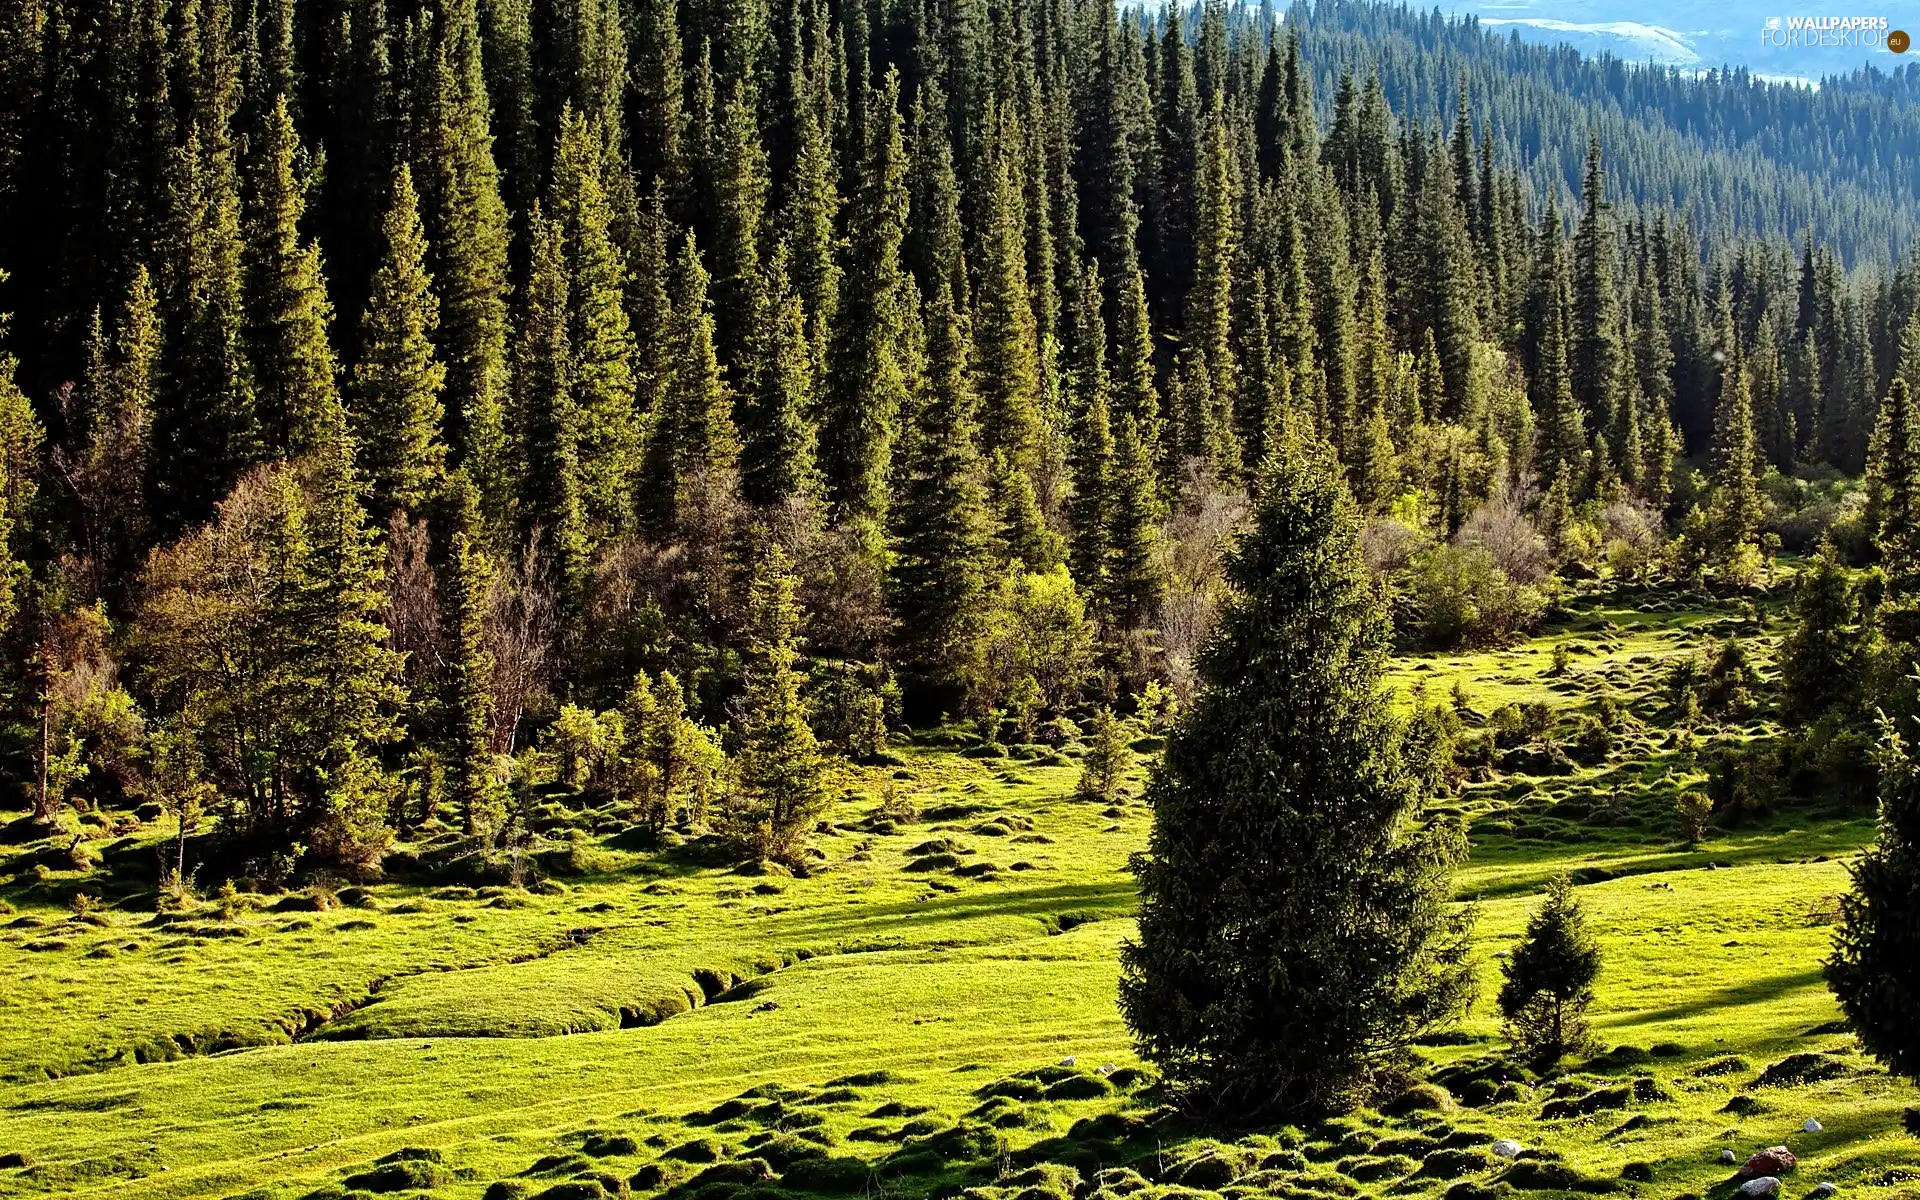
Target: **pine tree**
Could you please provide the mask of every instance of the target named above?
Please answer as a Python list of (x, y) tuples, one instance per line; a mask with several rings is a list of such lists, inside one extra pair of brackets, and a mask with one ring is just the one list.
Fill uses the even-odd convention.
[(1110, 707), (1102, 706), (1095, 714), (1088, 747), (1082, 761), (1082, 770), (1076, 791), (1078, 798), (1087, 801), (1112, 805), (1124, 799), (1122, 788), (1124, 777), (1133, 765), (1133, 753), (1130, 747), (1126, 726), (1115, 715)]
[(1121, 1009), (1144, 1056), (1155, 1063), (1180, 1103), (1239, 1117), (1323, 1113), (1349, 1106), (1374, 1069), (1427, 1027), (1460, 1011), (1469, 987), (1464, 922), (1448, 910), (1448, 872), (1462, 854), (1459, 831), (1421, 821), (1422, 791), (1402, 763), (1398, 732), (1381, 679), (1388, 631), (1360, 553), (1358, 516), (1325, 451), (1289, 443), (1272, 458), (1248, 532), (1231, 561), (1228, 575), (1237, 587), (1200, 662), (1202, 687), (1148, 783), (1155, 824), (1139, 872), (1143, 896), (1139, 940), (1122, 947)]
[(462, 476), (456, 476), (452, 490), (459, 499), (459, 518), (443, 573), (444, 623), (449, 632), (446, 668), (445, 704), (454, 801), (460, 809), (463, 829), (469, 834), (492, 828), (497, 821), (492, 748), (494, 658), (487, 648), (487, 620), (494, 570), (487, 552), (476, 542), (475, 527), (480, 517), (477, 490)]
[(1159, 551), (1162, 515), (1152, 451), (1141, 435), (1140, 424), (1130, 413), (1121, 416), (1116, 433), (1106, 542), (1111, 547), (1094, 605), (1114, 630), (1123, 633), (1140, 631), (1158, 617), (1167, 582)]
[(1568, 336), (1566, 262), (1558, 215), (1550, 199), (1540, 234), (1541, 247), (1529, 304), (1534, 315), (1528, 332), (1529, 345), (1537, 347), (1537, 364), (1530, 377), (1538, 437), (1534, 457), (1534, 471), (1545, 487), (1564, 472), (1583, 480), (1586, 474), (1587, 441), (1583, 414), (1573, 393), (1567, 347)]
[(1824, 973), (1862, 1047), (1897, 1075), (1920, 1080), (1920, 927), (1911, 917), (1920, 903), (1920, 775), (1907, 741), (1889, 726), (1881, 734), (1878, 842), (1852, 864), (1853, 889), (1842, 899), (1842, 917)]
[(158, 301), (145, 267), (137, 267), (114, 336), (113, 351), (87, 421), (88, 441), (75, 473), (88, 552), (111, 585), (127, 581), (151, 529), (148, 485), (152, 462), (152, 438), (161, 353)]
[(829, 803), (824, 762), (809, 722), (798, 669), (800, 609), (794, 595), (797, 580), (783, 550), (772, 546), (755, 571), (750, 592), (742, 711), (745, 715), (735, 767), (736, 790), (730, 802), (728, 822), (761, 858), (792, 859), (798, 856), (806, 834)]
[(358, 439), (376, 513), (399, 509), (416, 515), (437, 487), (445, 469), (446, 452), (441, 437), (444, 416), (441, 397), (447, 372), (436, 356), (433, 341), (439, 326), (439, 305), (425, 266), (427, 245), (409, 169), (403, 164), (395, 175), (390, 206), (383, 222), (384, 256), (374, 275), (367, 311), (362, 320), (361, 359), (353, 371)]
[(656, 464), (648, 482), (669, 504), (665, 528), (676, 537), (714, 547), (725, 537), (736, 491), (740, 444), (734, 421), (732, 393), (724, 382), (714, 347), (714, 319), (707, 299), (708, 277), (690, 233), (676, 263), (672, 319), (668, 343), (668, 360), (672, 365), (659, 422), (654, 426), (652, 452)]
[(761, 347), (754, 353), (761, 365), (744, 422), (741, 461), (741, 492), (746, 501), (762, 508), (789, 503), (812, 509), (822, 498), (823, 485), (817, 469), (817, 433), (812, 422), (816, 386), (815, 359), (807, 333), (804, 304), (789, 282), (786, 247), (784, 242), (776, 250), (767, 270), (768, 322), (756, 335)]
[(954, 311), (949, 289), (939, 289), (929, 301), (927, 321), (927, 372), (925, 393), (917, 399), (901, 450), (899, 500), (892, 513), (894, 556), (888, 579), (888, 603), (897, 633), (898, 661), (936, 710), (956, 708), (979, 681), (987, 600), (990, 529), (984, 471), (974, 439), (974, 414), (978, 406), (972, 388), (968, 332), (964, 317)]
[(1028, 283), (1021, 204), (1010, 162), (1013, 130), (1004, 124), (998, 134), (999, 146), (991, 155), (974, 316), (974, 388), (981, 401), (979, 428), (983, 452), (1007, 457), (1010, 468), (1031, 476), (1040, 466), (1041, 408), (1037, 332)]
[(1111, 547), (1109, 540), (1113, 504), (1112, 487), (1114, 448), (1111, 425), (1105, 395), (1096, 391), (1082, 411), (1077, 425), (1073, 454), (1074, 493), (1069, 505), (1072, 535), (1069, 562), (1075, 582), (1094, 599), (1097, 616), (1105, 624), (1105, 614), (1097, 611), (1107, 583), (1105, 578)]
[(479, 489), (483, 524), (495, 537), (507, 521), (511, 499), (505, 425), (510, 379), (508, 294), (510, 226), (490, 124), (492, 112), (485, 73), (481, 24), (475, 0), (453, 0), (445, 6), (445, 24), (436, 72), (437, 102), (445, 151), (439, 164), (439, 197), (427, 210), (431, 274), (442, 305), (437, 357), (446, 365), (446, 439), (452, 459)]
[(1831, 542), (1824, 539), (1809, 563), (1796, 576), (1793, 597), (1793, 623), (1778, 649), (1778, 663), (1784, 713), (1793, 721), (1808, 724), (1838, 706), (1850, 706), (1858, 698), (1861, 640), (1855, 589)]
[(900, 358), (905, 306), (911, 304), (899, 255), (906, 224), (905, 156), (898, 111), (899, 82), (891, 75), (885, 88), (872, 99), (870, 139), (864, 149), (860, 185), (851, 205), (849, 269), (840, 294), (822, 422), (822, 463), (837, 516), (865, 538), (875, 537), (884, 526), (889, 498), (887, 484), (896, 422), (907, 401), (908, 380)]
[(532, 242), (526, 300), (517, 342), (515, 423), (523, 469), (519, 475), (519, 506), (523, 538), (538, 535), (547, 550), (563, 605), (576, 607), (585, 582), (589, 546), (582, 500), (583, 485), (579, 459), (580, 420), (573, 385), (573, 360), (568, 325), (570, 303), (563, 230), (536, 205), (530, 219)]
[(1733, 565), (1742, 553), (1755, 549), (1764, 509), (1758, 486), (1757, 446), (1754, 433), (1750, 384), (1737, 341), (1729, 324), (1723, 332), (1723, 343), (1727, 348), (1720, 399), (1716, 411), (1713, 461), (1712, 542), (1717, 563)]
[(297, 141), (285, 97), (279, 96), (267, 121), (265, 145), (258, 147), (251, 205), (250, 261), (248, 273), (249, 360), (255, 396), (267, 445), (279, 452), (299, 456), (319, 451), (330, 434), (325, 424), (339, 403), (335, 358), (327, 336), (333, 313), (323, 277), (318, 245), (301, 242), (300, 225), (305, 208), (304, 185), (295, 175)]
[(750, 381), (758, 369), (749, 359), (769, 314), (761, 254), (769, 186), (767, 162), (757, 128), (757, 113), (738, 87), (720, 108), (711, 174), (714, 192), (712, 259), (716, 349), (721, 363), (738, 379)]
[(1584, 1048), (1590, 1039), (1584, 1017), (1602, 964), (1598, 941), (1587, 928), (1583, 913), (1568, 878), (1560, 875), (1551, 882), (1544, 904), (1533, 914), (1518, 946), (1502, 964), (1503, 982), (1497, 1001), (1516, 1049), (1527, 1059), (1548, 1065)]
[(549, 215), (562, 232), (570, 309), (567, 328), (571, 365), (570, 381), (577, 413), (579, 499), (586, 526), (595, 542), (624, 528), (631, 509), (640, 442), (630, 325), (625, 311), (626, 266), (611, 236), (612, 217), (603, 176), (604, 152), (598, 127), (585, 115), (569, 109), (563, 112), (551, 188)]
[[(1584, 176), (1581, 217), (1575, 234), (1568, 356), (1569, 381), (1575, 397), (1596, 431), (1611, 431), (1627, 398), (1622, 389), (1618, 305), (1615, 281), (1615, 262), (1611, 207), (1605, 196), (1605, 179), (1597, 134), (1590, 139)], [(1623, 448), (1617, 437), (1608, 447), (1613, 461), (1619, 463)]]
[(1195, 255), (1185, 317), (1186, 345), (1204, 367), (1205, 391), (1197, 391), (1201, 372), (1192, 373), (1196, 389), (1194, 411), (1182, 415), (1189, 453), (1201, 458), (1220, 478), (1235, 479), (1241, 468), (1241, 453), (1234, 419), (1240, 395), (1240, 366), (1234, 351), (1232, 332), (1233, 267), (1237, 253), (1235, 223), (1236, 194), (1221, 98), (1216, 96), (1201, 130), (1197, 173), (1191, 185), (1196, 199), (1191, 236)]

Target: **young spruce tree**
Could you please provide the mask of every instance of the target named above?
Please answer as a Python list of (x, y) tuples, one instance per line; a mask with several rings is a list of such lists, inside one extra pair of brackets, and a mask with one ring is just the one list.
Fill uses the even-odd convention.
[(1155, 815), (1148, 852), (1137, 861), (1143, 895), (1139, 939), (1123, 947), (1120, 1006), (1143, 1055), (1160, 1067), (1173, 1096), (1188, 1108), (1242, 1118), (1303, 1116), (1349, 1108), (1419, 1033), (1457, 1014), (1470, 992), (1465, 921), (1447, 904), (1448, 874), (1463, 852), (1459, 831), (1423, 820), (1421, 787), (1402, 762), (1399, 730), (1381, 679), (1389, 630), (1360, 551), (1358, 513), (1325, 449), (1283, 439), (1265, 471), (1251, 523), (1227, 569), (1236, 590), (1199, 662), (1202, 689), (1152, 775), (1147, 794)]

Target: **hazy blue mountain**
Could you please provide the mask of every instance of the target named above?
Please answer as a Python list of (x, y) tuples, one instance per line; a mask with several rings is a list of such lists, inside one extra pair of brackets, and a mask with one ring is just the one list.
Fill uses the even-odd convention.
[[(1663, 0), (1461, 0), (1443, 10), (1478, 17), (1490, 30), (1510, 29), (1529, 42), (1548, 44), (1564, 42), (1588, 53), (1608, 52), (1627, 60), (1704, 68), (1743, 64), (1758, 73), (1815, 80), (1825, 75), (1847, 72), (1871, 63), (1886, 71), (1904, 64), (1918, 52), (1896, 55), (1879, 46), (1785, 46), (1766, 42), (1762, 35), (1770, 18), (1779, 18), (1784, 28), (1789, 17), (1836, 14), (1887, 15), (1900, 28), (1899, 9), (1873, 5), (1794, 4), (1791, 0), (1720, 0), (1710, 3)], [(1920, 12), (1907, 13), (1908, 32), (1920, 37)]]

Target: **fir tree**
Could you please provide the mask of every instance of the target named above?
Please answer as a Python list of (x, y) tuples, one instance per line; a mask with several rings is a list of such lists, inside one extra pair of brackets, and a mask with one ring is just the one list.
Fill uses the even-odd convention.
[(723, 380), (714, 345), (714, 320), (707, 297), (708, 277), (690, 233), (677, 261), (667, 360), (672, 366), (650, 450), (655, 464), (647, 482), (668, 505), (664, 527), (671, 535), (714, 551), (726, 536), (737, 491), (740, 444), (733, 418), (733, 395)]
[(508, 344), (509, 219), (490, 124), (493, 113), (485, 75), (481, 22), (474, 0), (453, 0), (447, 6), (436, 77), (437, 105), (444, 148), (439, 165), (439, 197), (427, 212), (433, 282), (442, 304), (437, 356), (446, 366), (446, 439), (453, 462), (463, 467), (479, 492), (484, 525), (495, 536), (507, 520), (510, 503), (505, 423), (510, 383)]
[(1029, 292), (1021, 205), (1009, 160), (1012, 131), (1004, 126), (998, 137), (1002, 144), (992, 155), (978, 276), (978, 291), (974, 314), (974, 388), (981, 401), (979, 427), (983, 452), (1007, 457), (1010, 467), (1031, 476), (1040, 464), (1041, 417), (1037, 330)]
[(353, 372), (359, 443), (375, 512), (400, 509), (417, 514), (442, 478), (446, 456), (441, 437), (443, 414), (441, 396), (447, 372), (436, 356), (433, 341), (439, 326), (439, 305), (425, 267), (426, 242), (409, 169), (403, 164), (395, 176), (389, 208), (383, 223), (384, 257), (374, 275), (368, 308), (362, 320), (361, 359)]
[(563, 230), (536, 205), (530, 221), (532, 244), (525, 310), (518, 333), (516, 428), (524, 468), (520, 475), (519, 509), (525, 537), (538, 536), (545, 545), (563, 602), (571, 606), (579, 601), (590, 549), (585, 523), (579, 455), (580, 422), (573, 385), (573, 360), (568, 325), (570, 305)]
[(977, 682), (982, 665), (990, 533), (984, 470), (974, 439), (973, 426), (977, 402), (971, 387), (970, 349), (965, 318), (954, 311), (949, 291), (938, 289), (928, 305), (926, 389), (914, 404), (913, 417), (902, 446), (898, 503), (892, 514), (895, 555), (889, 574), (888, 602), (895, 626), (900, 663), (912, 679), (928, 690), (933, 708), (955, 708)]
[(803, 302), (788, 280), (786, 247), (783, 242), (776, 250), (767, 272), (768, 322), (756, 335), (761, 348), (754, 354), (761, 364), (744, 424), (740, 490), (747, 501), (762, 508), (785, 503), (812, 506), (819, 501), (823, 486), (817, 470), (817, 434), (811, 419), (816, 390), (815, 359), (809, 342)]
[(1841, 901), (1842, 917), (1824, 973), (1862, 1047), (1897, 1075), (1920, 1080), (1920, 1037), (1914, 1016), (1920, 1012), (1920, 925), (1911, 919), (1920, 903), (1920, 775), (1906, 740), (1891, 728), (1884, 728), (1881, 740), (1878, 843), (1856, 860), (1851, 869), (1853, 888)]
[(1183, 1104), (1238, 1116), (1324, 1113), (1351, 1105), (1371, 1073), (1424, 1029), (1459, 1012), (1468, 993), (1466, 929), (1448, 909), (1448, 871), (1462, 853), (1459, 831), (1421, 822), (1421, 790), (1404, 767), (1389, 698), (1380, 683), (1388, 631), (1360, 553), (1358, 516), (1324, 451), (1290, 443), (1272, 458), (1249, 531), (1231, 561), (1228, 574), (1238, 589), (1201, 659), (1202, 691), (1172, 737), (1149, 785), (1154, 827), (1139, 869), (1143, 896), (1139, 940), (1122, 948), (1121, 1009), (1139, 1045)]
[(1088, 747), (1082, 761), (1082, 770), (1076, 791), (1079, 799), (1110, 805), (1124, 799), (1122, 788), (1124, 777), (1134, 763), (1125, 724), (1108, 707), (1102, 706), (1095, 714)]
[(1743, 552), (1755, 548), (1764, 511), (1758, 484), (1759, 474), (1749, 378), (1730, 325), (1723, 334), (1728, 351), (1723, 373), (1720, 401), (1716, 410), (1713, 461), (1712, 540), (1717, 562), (1732, 565)]
[(604, 151), (599, 130), (588, 114), (563, 111), (552, 181), (549, 214), (562, 233), (569, 302), (567, 331), (571, 365), (570, 381), (577, 417), (579, 500), (587, 527), (596, 541), (624, 528), (630, 511), (640, 443), (630, 326), (624, 305), (626, 266), (611, 236), (612, 217), (603, 176)]
[(1854, 587), (1831, 542), (1824, 539), (1809, 563), (1796, 576), (1793, 597), (1793, 623), (1777, 652), (1784, 712), (1794, 722), (1812, 722), (1834, 708), (1848, 705), (1858, 697), (1861, 641)]
[(252, 256), (248, 273), (249, 358), (255, 395), (268, 445), (278, 452), (299, 456), (317, 452), (330, 435), (325, 423), (339, 403), (335, 358), (327, 336), (332, 317), (317, 244), (301, 242), (300, 224), (305, 208), (305, 184), (295, 176), (297, 140), (284, 96), (277, 98), (267, 122), (265, 144), (257, 148), (249, 246)]
[(805, 835), (827, 807), (826, 766), (810, 726), (798, 668), (800, 609), (793, 592), (797, 583), (784, 552), (775, 545), (757, 567), (750, 591), (742, 710), (745, 714), (735, 769), (736, 788), (727, 818), (760, 857), (791, 859), (799, 854)]
[(487, 619), (494, 567), (486, 551), (476, 541), (474, 531), (480, 507), (476, 491), (462, 476), (457, 478), (452, 489), (459, 499), (459, 521), (452, 537), (444, 573), (445, 627), (449, 630), (445, 698), (453, 797), (460, 810), (463, 828), (469, 835), (494, 826), (500, 814), (496, 811), (492, 738), (494, 698), (491, 685), (495, 662), (487, 646)]
[(1559, 876), (1550, 883), (1546, 899), (1531, 918), (1519, 944), (1502, 964), (1503, 982), (1497, 1002), (1507, 1022), (1508, 1035), (1521, 1055), (1547, 1066), (1584, 1048), (1591, 1039), (1584, 1018), (1601, 965), (1600, 944), (1586, 926), (1584, 915), (1566, 876)]
[(863, 155), (860, 185), (851, 207), (849, 268), (840, 295), (822, 423), (823, 467), (837, 515), (867, 538), (883, 529), (888, 502), (887, 486), (895, 424), (907, 400), (908, 377), (901, 360), (903, 306), (912, 303), (904, 288), (900, 253), (907, 215), (904, 144), (900, 132), (897, 77), (872, 100), (874, 117)]

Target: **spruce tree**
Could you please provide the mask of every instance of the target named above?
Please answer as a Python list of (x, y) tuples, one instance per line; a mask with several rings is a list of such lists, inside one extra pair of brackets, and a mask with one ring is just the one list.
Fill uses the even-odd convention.
[(896, 422), (907, 401), (908, 379), (901, 360), (905, 306), (911, 304), (900, 256), (907, 215), (904, 145), (900, 130), (898, 78), (890, 76), (886, 87), (871, 99), (869, 139), (863, 150), (859, 188), (851, 203), (849, 267), (840, 293), (822, 421), (822, 461), (836, 515), (870, 543), (884, 526), (889, 497), (887, 486)]
[(526, 299), (517, 340), (515, 424), (523, 468), (519, 475), (519, 510), (523, 537), (539, 536), (547, 555), (564, 606), (577, 606), (584, 583), (590, 549), (582, 499), (583, 485), (580, 468), (580, 422), (573, 385), (573, 360), (568, 325), (570, 304), (563, 230), (536, 205), (530, 219), (532, 243)]
[(1551, 882), (1544, 903), (1532, 916), (1518, 946), (1502, 964), (1503, 982), (1497, 1000), (1515, 1048), (1528, 1060), (1549, 1066), (1587, 1046), (1590, 1038), (1584, 1018), (1601, 965), (1601, 953), (1597, 938), (1589, 931), (1569, 880), (1561, 875)]
[(1010, 467), (1031, 476), (1039, 467), (1042, 430), (1037, 331), (1028, 283), (1021, 203), (1011, 165), (1013, 130), (1003, 125), (989, 166), (990, 178), (979, 259), (977, 296), (973, 315), (975, 390), (980, 399), (979, 428), (983, 452), (1007, 457)]
[(552, 178), (549, 216), (562, 231), (570, 308), (567, 328), (578, 433), (577, 447), (581, 510), (594, 542), (624, 528), (631, 510), (640, 441), (631, 333), (624, 302), (626, 265), (611, 236), (612, 211), (607, 199), (601, 131), (586, 114), (564, 110)]
[(975, 443), (974, 424), (977, 400), (972, 390), (969, 340), (965, 318), (954, 310), (950, 290), (942, 288), (931, 297), (927, 319), (927, 372), (924, 393), (916, 399), (901, 450), (898, 501), (892, 513), (894, 555), (888, 578), (888, 606), (894, 622), (899, 664), (936, 710), (956, 708), (980, 679), (988, 590), (990, 527), (984, 469)]
[(1713, 454), (1712, 542), (1717, 563), (1732, 565), (1744, 551), (1755, 549), (1764, 509), (1758, 486), (1758, 461), (1749, 378), (1736, 340), (1729, 325), (1722, 334), (1727, 351), (1719, 403), (1716, 409)]
[(374, 274), (368, 307), (361, 324), (361, 358), (354, 368), (354, 388), (359, 445), (376, 514), (398, 509), (416, 515), (437, 487), (445, 469), (446, 451), (441, 439), (444, 415), (441, 397), (447, 371), (436, 356), (433, 340), (439, 328), (439, 305), (426, 270), (426, 241), (409, 169), (403, 164), (395, 175), (390, 204), (382, 225), (385, 253)]
[(750, 361), (768, 315), (761, 251), (769, 186), (767, 162), (758, 131), (756, 110), (738, 87), (720, 109), (711, 172), (714, 191), (713, 289), (716, 349), (721, 363), (738, 379), (751, 381), (759, 365)]
[(1110, 628), (1123, 634), (1141, 630), (1158, 617), (1167, 582), (1159, 551), (1162, 510), (1151, 449), (1142, 436), (1139, 423), (1130, 413), (1121, 416), (1116, 433), (1105, 540), (1110, 548), (1103, 575), (1098, 578), (1094, 606), (1110, 624)]
[(723, 380), (714, 345), (714, 318), (708, 300), (709, 279), (690, 233), (676, 263), (672, 321), (667, 344), (671, 371), (649, 449), (653, 464), (647, 483), (667, 504), (664, 531), (687, 542), (715, 550), (729, 531), (733, 498), (737, 493), (740, 444), (734, 420), (732, 393)]
[(1202, 687), (1148, 783), (1154, 826), (1138, 870), (1143, 895), (1139, 937), (1122, 948), (1121, 1009), (1144, 1056), (1159, 1067), (1173, 1097), (1189, 1108), (1248, 1117), (1323, 1114), (1353, 1105), (1374, 1073), (1422, 1031), (1460, 1012), (1468, 992), (1466, 924), (1448, 905), (1448, 874), (1463, 852), (1458, 830), (1422, 820), (1422, 790), (1402, 762), (1399, 731), (1381, 680), (1389, 630), (1360, 552), (1358, 515), (1325, 449), (1289, 442), (1270, 461), (1248, 531), (1228, 564), (1236, 588), (1199, 663)]
[(741, 491), (747, 502), (764, 508), (782, 504), (799, 505), (810, 509), (821, 500), (823, 485), (817, 469), (817, 433), (812, 420), (816, 389), (815, 360), (808, 337), (804, 304), (789, 282), (787, 248), (783, 242), (775, 251), (767, 271), (768, 322), (755, 335), (760, 347), (754, 354), (761, 364), (742, 428)]
[(487, 648), (487, 622), (494, 571), (490, 557), (474, 536), (479, 516), (478, 494), (464, 476), (456, 476), (452, 489), (458, 500), (458, 519), (443, 572), (444, 622), (449, 633), (444, 698), (454, 801), (459, 808), (464, 831), (470, 834), (492, 828), (496, 821), (492, 747), (494, 658)]
[(254, 392), (267, 445), (279, 453), (300, 456), (318, 452), (332, 435), (326, 424), (339, 401), (335, 359), (328, 337), (332, 316), (317, 244), (302, 241), (300, 225), (305, 209), (305, 184), (295, 175), (297, 140), (285, 97), (279, 96), (268, 118), (264, 144), (255, 149), (248, 283), (249, 358)]
[[(1596, 431), (1611, 431), (1627, 398), (1622, 387), (1618, 305), (1615, 280), (1614, 234), (1610, 205), (1605, 198), (1605, 178), (1597, 134), (1590, 139), (1584, 177), (1581, 215), (1575, 234), (1568, 356), (1569, 381), (1575, 398)], [(1613, 462), (1619, 463), (1624, 448), (1615, 436), (1609, 448)]]
[(1798, 573), (1793, 592), (1793, 624), (1781, 642), (1777, 657), (1784, 712), (1794, 722), (1812, 722), (1836, 707), (1849, 706), (1858, 696), (1861, 640), (1854, 586), (1832, 543), (1824, 539), (1811, 560)]
[(728, 822), (761, 858), (795, 859), (805, 837), (831, 800), (826, 785), (826, 766), (808, 721), (807, 704), (801, 693), (799, 626), (802, 615), (794, 594), (797, 582), (784, 551), (774, 545), (756, 567), (749, 598), (742, 709), (745, 715), (735, 767), (736, 789), (729, 806)]
[(447, 6), (436, 80), (443, 146), (440, 195), (427, 214), (433, 281), (442, 304), (437, 344), (439, 360), (446, 365), (446, 439), (452, 459), (479, 489), (482, 516), (490, 536), (497, 536), (507, 518), (511, 500), (506, 425), (510, 377), (508, 293), (510, 228), (490, 120), (493, 114), (485, 75), (481, 23), (475, 0), (452, 0)]
[(1842, 917), (1825, 971), (1829, 986), (1864, 1049), (1898, 1076), (1920, 1080), (1920, 951), (1920, 925), (1912, 917), (1920, 908), (1920, 772), (1907, 741), (1892, 727), (1884, 727), (1881, 741), (1878, 834), (1877, 842), (1850, 867), (1854, 886), (1841, 902)]

